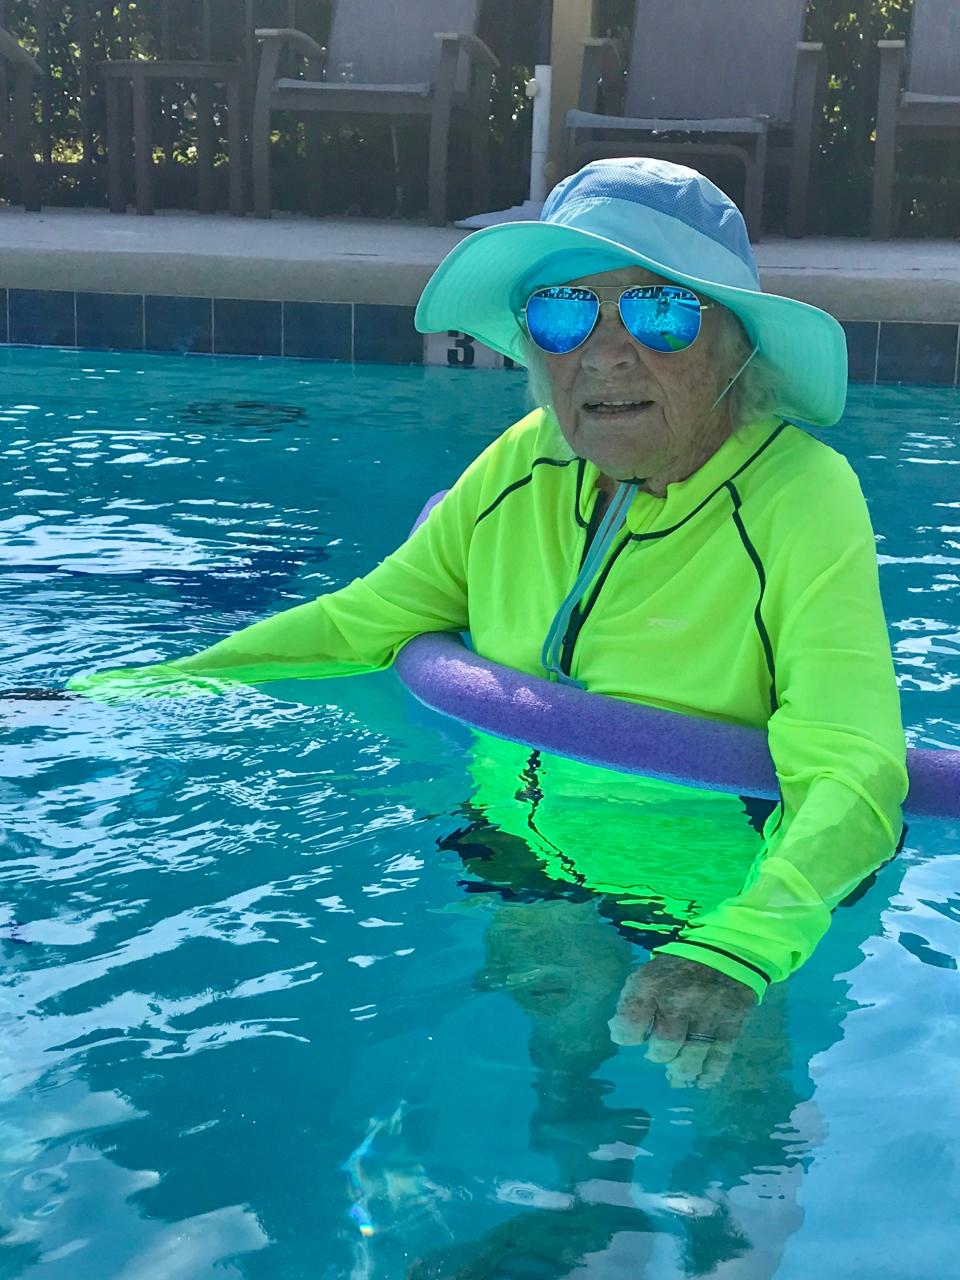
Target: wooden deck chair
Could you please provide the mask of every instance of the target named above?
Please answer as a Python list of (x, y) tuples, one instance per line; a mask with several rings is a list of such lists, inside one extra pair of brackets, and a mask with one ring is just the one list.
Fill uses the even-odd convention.
[(26, 210), (37, 211), (41, 209), (36, 162), (32, 138), (34, 115), (34, 80), (43, 74), (41, 67), (6, 29), (0, 27), (0, 57), (6, 65), (6, 70), (12, 73), (13, 83), (10, 108), (0, 121), (0, 144), (5, 155), (12, 162), (17, 174), (21, 200)]
[[(824, 46), (802, 42), (805, 0), (637, 0), (625, 90), (618, 93), (617, 50), (611, 41), (589, 40), (585, 47), (579, 107), (566, 116), (567, 169), (602, 155), (648, 155), (669, 157), (681, 163), (700, 155), (727, 155), (744, 164), (744, 213), (751, 237), (759, 238), (766, 167), (769, 162), (789, 164), (788, 233), (799, 236), (804, 232), (811, 163), (816, 150), (826, 77)], [(606, 113), (598, 111), (598, 85), (602, 83)]]
[(914, 0), (908, 41), (879, 41), (880, 64), (871, 226), (873, 238), (888, 238), (892, 232), (896, 146), (904, 138), (937, 138), (960, 137), (960, 0)]
[[(293, 29), (260, 29), (256, 34), (263, 44), (255, 98), (252, 129), (254, 205), (257, 216), (270, 217), (270, 122), (272, 112), (319, 113), (344, 118), (381, 117), (389, 121), (422, 120), (429, 128), (429, 221), (436, 226), (445, 222), (447, 214), (447, 157), (450, 128), (459, 116), (471, 130), (473, 198), (479, 208), (487, 208), (489, 179), (487, 146), (492, 78), (499, 62), (476, 34), (481, 0), (419, 0), (413, 5), (390, 0), (336, 0), (328, 48), (325, 52), (308, 35)], [(308, 61), (305, 79), (279, 76), (281, 53), (290, 48)]]

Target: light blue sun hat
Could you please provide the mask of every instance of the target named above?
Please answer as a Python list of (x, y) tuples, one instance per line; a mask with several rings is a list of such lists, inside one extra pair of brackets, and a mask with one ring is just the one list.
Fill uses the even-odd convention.
[(416, 309), (415, 324), (420, 332), (461, 331), (519, 363), (525, 364), (525, 337), (517, 318), (530, 292), (539, 287), (566, 283), (584, 276), (636, 264), (717, 301), (737, 315), (760, 354), (779, 375), (781, 392), (774, 409), (783, 416), (826, 427), (835, 423), (844, 411), (847, 381), (846, 337), (839, 323), (826, 312), (803, 302), (763, 292), (744, 221), (735, 204), (706, 177), (689, 168), (653, 158), (614, 158), (591, 162), (553, 188), (538, 220), (497, 225), (472, 233), (446, 256), (429, 279)]

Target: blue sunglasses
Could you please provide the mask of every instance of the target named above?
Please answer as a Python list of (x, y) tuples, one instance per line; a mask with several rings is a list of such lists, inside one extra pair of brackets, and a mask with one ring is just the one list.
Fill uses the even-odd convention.
[(603, 301), (616, 302), (622, 323), (632, 338), (641, 345), (655, 352), (668, 353), (683, 351), (691, 346), (700, 333), (702, 312), (710, 307), (689, 290), (674, 285), (589, 287), (565, 285), (540, 288), (530, 295), (522, 312), (529, 336), (539, 348), (551, 354), (566, 354), (581, 346), (595, 329)]

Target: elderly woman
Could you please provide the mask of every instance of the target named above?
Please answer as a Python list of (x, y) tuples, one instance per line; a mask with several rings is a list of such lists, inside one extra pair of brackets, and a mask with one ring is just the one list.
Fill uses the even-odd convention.
[[(653, 959), (625, 979), (611, 1030), (619, 1044), (648, 1042), (648, 1056), (671, 1064), (675, 1079), (710, 1084), (723, 1073), (744, 1017), (770, 984), (786, 979), (811, 954), (838, 902), (897, 847), (906, 778), (898, 699), (879, 594), (874, 539), (859, 485), (846, 461), (790, 420), (828, 426), (843, 412), (846, 376), (844, 334), (827, 313), (762, 291), (742, 218), (734, 205), (701, 174), (648, 158), (593, 162), (554, 189), (538, 222), (496, 226), (467, 238), (441, 263), (422, 296), (416, 319), (421, 330), (460, 330), (528, 365), (537, 408), (487, 447), (408, 541), (367, 575), (342, 589), (258, 623), (201, 653), (131, 677), (197, 683), (343, 675), (384, 668), (417, 633), (469, 629), (475, 649), (488, 659), (608, 695), (766, 729), (782, 792), (759, 837), (734, 799), (692, 791), (684, 808), (665, 803), (663, 788), (485, 740), (477, 748), (475, 797), (460, 852), (481, 849), (488, 880), (524, 900), (547, 880), (576, 900), (599, 894), (623, 932), (654, 947)], [(515, 870), (520, 845), (536, 864)], [(79, 682), (94, 693), (104, 676)]]

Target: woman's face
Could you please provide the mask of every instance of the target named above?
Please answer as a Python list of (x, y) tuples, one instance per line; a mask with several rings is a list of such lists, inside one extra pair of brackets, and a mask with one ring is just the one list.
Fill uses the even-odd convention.
[[(552, 391), (553, 406), (561, 431), (575, 453), (594, 462), (604, 474), (615, 479), (683, 479), (699, 467), (719, 446), (730, 432), (724, 402), (714, 411), (710, 408), (736, 369), (719, 368), (720, 309), (713, 307), (703, 311), (700, 333), (692, 346), (682, 352), (662, 353), (649, 350), (635, 341), (624, 328), (615, 304), (603, 304), (594, 331), (580, 347), (566, 355), (543, 355)], [(644, 269), (632, 267), (583, 277), (569, 283), (586, 286), (650, 285), (670, 282)]]

